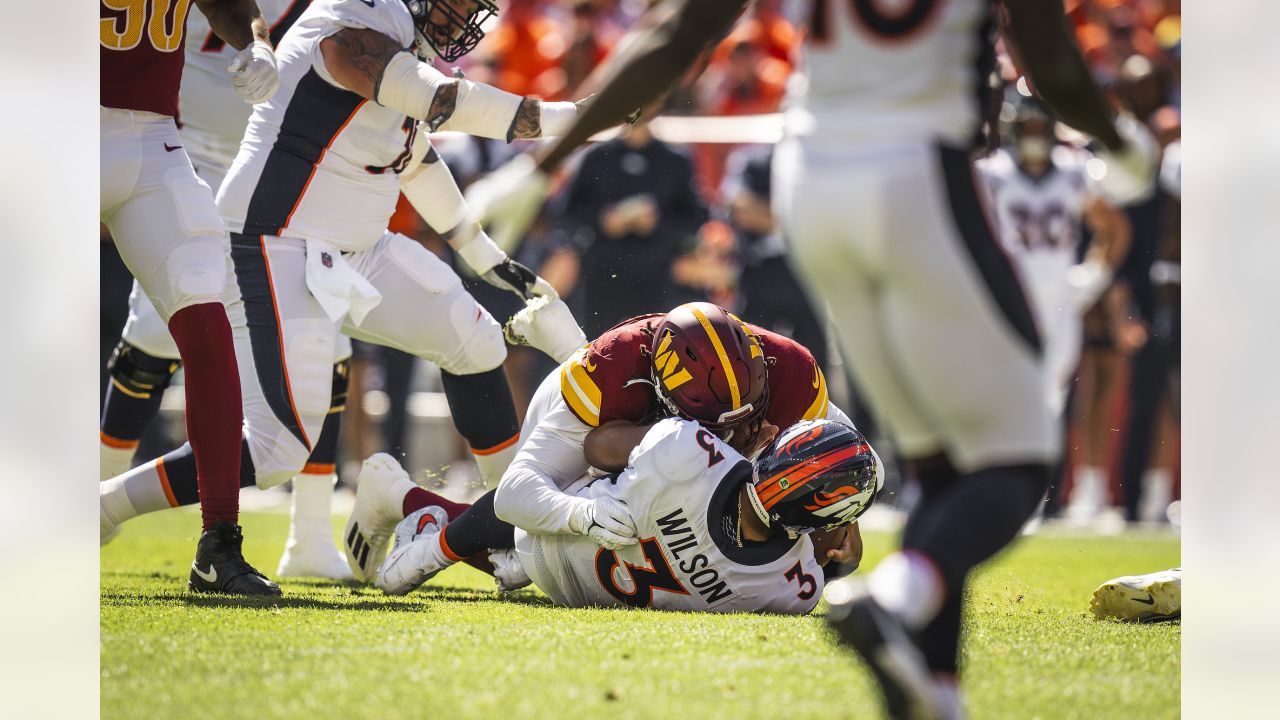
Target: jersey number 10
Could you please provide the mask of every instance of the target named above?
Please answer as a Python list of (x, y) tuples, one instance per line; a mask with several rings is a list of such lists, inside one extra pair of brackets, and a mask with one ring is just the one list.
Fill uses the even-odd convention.
[(182, 44), (184, 27), (191, 0), (101, 0), (102, 5), (109, 10), (123, 11), (123, 15), (111, 18), (100, 18), (100, 41), (103, 46), (114, 50), (125, 51), (132, 50), (140, 44), (145, 33), (154, 48), (161, 52), (172, 52), (178, 50)]

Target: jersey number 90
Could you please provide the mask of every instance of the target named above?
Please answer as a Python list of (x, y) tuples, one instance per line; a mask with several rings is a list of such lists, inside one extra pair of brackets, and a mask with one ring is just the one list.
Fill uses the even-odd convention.
[(102, 6), (108, 10), (123, 11), (122, 15), (100, 18), (100, 44), (110, 49), (122, 51), (131, 50), (141, 44), (144, 34), (155, 49), (161, 52), (173, 52), (181, 48), (185, 23), (191, 0), (101, 0)]

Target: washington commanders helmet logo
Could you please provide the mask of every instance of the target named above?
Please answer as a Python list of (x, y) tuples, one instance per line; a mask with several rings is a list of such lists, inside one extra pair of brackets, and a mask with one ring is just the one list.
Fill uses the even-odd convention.
[(674, 390), (693, 378), (687, 369), (681, 367), (679, 356), (670, 347), (673, 334), (668, 331), (662, 338), (655, 354), (655, 366), (659, 372), (659, 379), (668, 391)]

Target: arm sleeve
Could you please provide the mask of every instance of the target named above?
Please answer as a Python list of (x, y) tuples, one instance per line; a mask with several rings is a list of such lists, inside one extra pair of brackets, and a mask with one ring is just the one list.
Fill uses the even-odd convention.
[(562, 400), (558, 398), (554, 407), (533, 428), (500, 482), (494, 500), (495, 513), (501, 519), (533, 534), (570, 534), (569, 520), (574, 510), (588, 500), (563, 492), (589, 469), (583, 451), (583, 444), (590, 428), (574, 417)]

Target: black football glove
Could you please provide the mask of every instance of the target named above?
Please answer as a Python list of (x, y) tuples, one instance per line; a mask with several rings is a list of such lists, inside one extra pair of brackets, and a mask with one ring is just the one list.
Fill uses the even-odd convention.
[(545, 281), (524, 265), (511, 259), (507, 258), (484, 273), (481, 277), (487, 282), (493, 286), (508, 290), (527, 300), (540, 296), (545, 296), (557, 297), (555, 290)]

